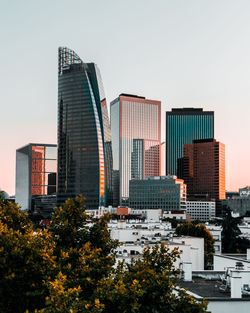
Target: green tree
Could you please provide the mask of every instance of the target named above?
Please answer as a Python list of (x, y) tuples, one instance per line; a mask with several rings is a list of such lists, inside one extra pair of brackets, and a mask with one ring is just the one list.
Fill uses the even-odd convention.
[(176, 234), (180, 236), (182, 235), (187, 236), (191, 236), (204, 238), (204, 251), (205, 255), (204, 260), (204, 264), (205, 268), (211, 268), (212, 264), (213, 264), (214, 246), (214, 241), (215, 241), (211, 233), (206, 227), (204, 224), (196, 224), (189, 222), (185, 222), (187, 223), (180, 224), (176, 229)]
[(142, 258), (133, 260), (131, 265), (121, 263), (115, 268), (115, 250), (118, 242), (111, 240), (107, 225), (108, 215), (98, 220), (91, 220), (85, 212), (84, 198), (80, 196), (69, 200), (55, 211), (52, 220), (51, 228), (47, 230), (35, 230), (26, 213), (19, 210), (17, 205), (1, 201), (0, 211), (0, 312), (8, 312), (75, 313), (139, 312), (204, 313), (207, 305), (203, 302), (197, 302), (183, 290), (177, 290), (178, 282), (178, 273), (173, 264), (178, 256), (177, 249), (171, 252), (163, 245), (157, 246), (145, 250)]
[(0, 199), (0, 221), (9, 228), (24, 233), (28, 230), (29, 230), (33, 229), (33, 225), (28, 216), (26, 212), (20, 210), (20, 208), (16, 203), (4, 200), (5, 199)]
[(97, 290), (97, 298), (105, 305), (103, 309), (103, 313), (137, 313), (165, 312), (180, 313), (195, 312), (200, 313), (206, 311), (206, 302), (197, 302), (183, 290), (177, 290), (179, 271), (174, 268), (174, 263), (179, 256), (179, 252), (176, 248), (171, 252), (164, 244), (153, 246), (153, 248), (145, 248), (142, 258), (133, 260), (131, 265), (125, 265), (121, 263), (110, 277), (103, 279), (99, 284)]
[(246, 253), (246, 249), (250, 247), (250, 242), (248, 239), (240, 237), (241, 233), (240, 229), (239, 229), (238, 225), (241, 221), (241, 218), (234, 218), (232, 217), (230, 209), (227, 209), (225, 215), (225, 216), (222, 222), (222, 252), (225, 253)]
[(2, 201), (3, 202), (7, 197), (8, 199), (8, 194), (3, 190), (0, 189), (0, 201)]
[(86, 226), (88, 223), (89, 218), (85, 211), (85, 199), (81, 196), (77, 196), (75, 199), (71, 198), (67, 200), (64, 204), (56, 209), (52, 217), (52, 224), (50, 230), (53, 234), (57, 245), (58, 250), (66, 250), (70, 248), (79, 248), (83, 246), (87, 242), (89, 238), (88, 233), (88, 229)]
[(44, 282), (51, 278), (56, 267), (55, 259), (53, 255), (54, 247), (54, 243), (50, 233), (47, 231), (42, 231), (34, 232), (32, 225), (28, 218), (26, 213), (22, 212), (16, 204), (8, 202), (0, 202), (0, 300), (0, 312), (23, 312), (27, 309), (32, 310), (45, 306), (45, 297), (49, 292)]
[(76, 284), (79, 289), (80, 297), (84, 296), (87, 299), (92, 296), (98, 281), (109, 274), (112, 269), (115, 262), (115, 257), (113, 250), (118, 246), (116, 241), (111, 240), (107, 225), (108, 217), (105, 216), (96, 221), (92, 221), (85, 211), (85, 200), (83, 196), (78, 196), (74, 199), (68, 199), (63, 206), (56, 209), (52, 219), (51, 231), (56, 242), (56, 252), (58, 265), (61, 273), (67, 277), (66, 288), (73, 288)]

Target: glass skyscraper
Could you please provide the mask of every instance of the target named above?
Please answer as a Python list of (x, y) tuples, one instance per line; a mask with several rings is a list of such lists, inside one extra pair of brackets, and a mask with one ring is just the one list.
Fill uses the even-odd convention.
[(111, 134), (106, 100), (100, 73), (98, 67), (93, 63), (84, 63), (75, 52), (65, 47), (59, 47), (59, 53), (58, 76), (58, 203), (64, 200), (68, 197), (73, 197), (79, 194), (83, 194), (86, 198), (86, 204), (87, 208), (94, 209), (101, 205), (106, 205), (111, 201), (112, 177), (111, 171), (112, 167)]
[(146, 99), (143, 97), (125, 94), (121, 94), (118, 98), (111, 102), (111, 126), (112, 136), (113, 158), (113, 167), (116, 179), (117, 187), (119, 184), (119, 195), (115, 195), (115, 199), (119, 199), (120, 204), (124, 203), (128, 200), (129, 194), (129, 181), (133, 178), (143, 178), (146, 176), (159, 176), (160, 172), (160, 168), (161, 120), (161, 102), (159, 101)]
[(175, 108), (171, 110), (173, 111), (166, 112), (166, 174), (177, 175), (177, 165), (178, 159), (183, 158), (183, 152), (184, 144), (191, 144), (195, 140), (203, 139), (214, 138), (214, 111), (204, 111), (200, 108)]

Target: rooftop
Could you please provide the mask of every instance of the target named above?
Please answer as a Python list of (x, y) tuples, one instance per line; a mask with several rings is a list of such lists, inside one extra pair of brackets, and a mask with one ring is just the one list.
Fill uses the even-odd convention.
[(216, 257), (227, 258), (238, 261), (242, 261), (250, 263), (250, 260), (247, 260), (247, 255), (245, 254), (217, 254), (215, 255)]
[[(207, 279), (196, 277), (198, 278), (192, 278), (194, 279), (190, 282), (184, 281), (179, 281), (178, 285), (183, 288), (201, 297), (205, 298), (209, 300), (223, 300), (228, 299), (232, 300), (230, 292), (230, 288), (225, 291), (220, 290), (225, 288), (225, 284), (223, 284), (222, 280), (218, 279)], [(241, 300), (243, 299), (250, 301), (250, 296), (248, 295), (243, 295)]]
[(145, 97), (132, 94), (125, 93), (121, 93), (119, 96), (119, 97), (123, 96), (128, 97), (138, 98), (145, 99)]

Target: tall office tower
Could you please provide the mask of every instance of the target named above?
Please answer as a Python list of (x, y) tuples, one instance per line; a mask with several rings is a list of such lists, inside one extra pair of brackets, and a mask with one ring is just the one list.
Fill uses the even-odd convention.
[(184, 155), (182, 164), (184, 167), (182, 179), (184, 179), (187, 185), (187, 193), (189, 199), (195, 198), (207, 200), (221, 200), (225, 199), (225, 148), (224, 144), (219, 142), (214, 139), (209, 139), (205, 140), (194, 140), (192, 144), (184, 144)]
[(129, 182), (133, 176), (140, 178), (147, 176), (159, 176), (160, 172), (161, 117), (161, 102), (159, 101), (146, 99), (135, 95), (121, 94), (119, 97), (111, 102), (111, 124), (113, 155), (113, 168), (116, 174), (119, 178), (119, 200), (120, 204), (124, 203), (128, 200), (129, 194)]
[(214, 138), (214, 112), (210, 111), (204, 111), (200, 108), (178, 108), (166, 113), (166, 174), (177, 175), (177, 160), (183, 157), (183, 148), (184, 144), (188, 144), (193, 142), (193, 140), (200, 139)]
[(22, 210), (28, 210), (32, 209), (32, 200), (37, 196), (46, 196), (56, 194), (56, 181), (57, 159), (57, 146), (52, 144), (36, 144), (32, 143), (25, 146), (16, 150), (16, 202), (20, 205)]
[(154, 174), (159, 172), (159, 167), (160, 147), (157, 140), (153, 146), (153, 140), (137, 139), (133, 139), (133, 144), (131, 158), (131, 179), (143, 179), (149, 176), (155, 176)]
[(106, 101), (99, 69), (94, 63), (84, 63), (75, 52), (65, 47), (59, 47), (59, 53), (58, 76), (58, 203), (64, 200), (68, 197), (74, 197), (75, 195), (82, 194), (86, 197), (86, 207), (90, 209), (95, 209), (102, 205), (108, 204), (111, 199), (112, 179), (112, 164), (111, 135)]
[(131, 158), (131, 178), (134, 179), (143, 179), (144, 177), (144, 161), (145, 157), (144, 140), (142, 139), (133, 139), (133, 144)]
[(161, 153), (160, 151), (161, 160), (160, 165), (161, 163), (160, 176), (165, 176), (166, 174), (166, 143), (164, 142), (162, 142), (160, 147)]

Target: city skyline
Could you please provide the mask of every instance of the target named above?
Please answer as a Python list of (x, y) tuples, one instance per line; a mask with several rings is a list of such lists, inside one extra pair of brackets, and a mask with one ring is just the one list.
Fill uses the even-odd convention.
[[(81, 1), (73, 1), (75, 5), (57, 0), (52, 3), (47, 1), (36, 3), (29, 1), (24, 5), (18, 1), (1, 3), (0, 18), (2, 45), (0, 63), (1, 71), (0, 82), (3, 90), (0, 95), (1, 111), (0, 131), (2, 147), (0, 157), (0, 188), (14, 195), (15, 183), (15, 149), (31, 142), (56, 143), (57, 79), (56, 67), (57, 61), (57, 50), (59, 46), (68, 46), (75, 50), (84, 60), (97, 63), (102, 73), (108, 103), (121, 93), (130, 93), (160, 100), (162, 104), (162, 125), (165, 125), (165, 112), (177, 107), (194, 107), (215, 112), (215, 138), (226, 145), (226, 176), (227, 190), (235, 190), (250, 184), (250, 170), (248, 164), (250, 149), (248, 144), (250, 107), (249, 80), (250, 65), (249, 54), (250, 50), (249, 37), (250, 28), (249, 15), (250, 5), (249, 1), (232, 1), (224, 0), (217, 2), (192, 0), (188, 2), (178, 0), (174, 2), (158, 0), (157, 5), (146, 1), (130, 1), (119, 3), (110, 0), (104, 3)], [(166, 130), (162, 129), (163, 136)]]

